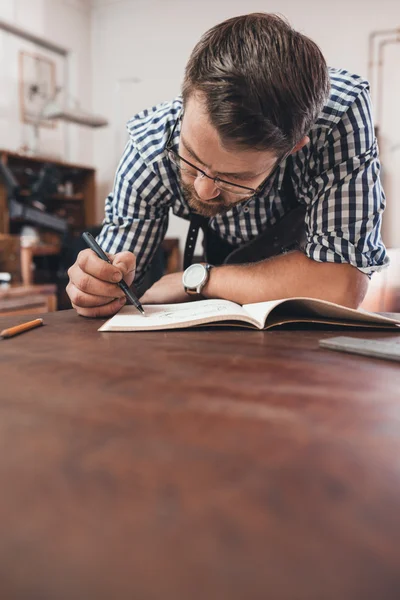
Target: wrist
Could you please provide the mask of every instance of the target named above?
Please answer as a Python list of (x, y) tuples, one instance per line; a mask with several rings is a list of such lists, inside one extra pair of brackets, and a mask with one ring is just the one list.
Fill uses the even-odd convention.
[(215, 298), (219, 298), (215, 293), (216, 286), (215, 285), (216, 280), (218, 277), (218, 271), (220, 271), (220, 267), (213, 267), (213, 269), (209, 272), (209, 276), (207, 281), (203, 287), (201, 293), (203, 298), (208, 299)]

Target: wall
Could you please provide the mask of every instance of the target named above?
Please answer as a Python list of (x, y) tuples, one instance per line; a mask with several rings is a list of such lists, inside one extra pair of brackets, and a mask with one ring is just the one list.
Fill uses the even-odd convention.
[[(378, 3), (374, 0), (301, 0), (203, 0), (197, 3), (187, 0), (92, 0), (93, 14), (92, 44), (93, 54), (93, 93), (97, 108), (111, 120), (112, 126), (99, 133), (94, 151), (95, 164), (98, 168), (99, 191), (98, 210), (101, 218), (105, 197), (112, 187), (114, 171), (125, 140), (123, 123), (138, 110), (171, 98), (179, 93), (185, 63), (193, 46), (206, 29), (228, 17), (254, 11), (278, 12), (287, 16), (295, 28), (310, 36), (320, 45), (330, 65), (341, 67), (367, 77), (368, 34), (373, 30), (400, 27), (400, 2), (396, 0), (382, 0)], [(400, 119), (398, 109), (400, 98), (400, 75), (397, 66), (400, 60), (400, 45), (387, 48), (388, 67), (384, 75), (384, 93), (385, 115), (382, 125), (381, 150), (385, 165), (385, 184), (388, 194), (388, 206), (385, 234), (387, 244), (400, 246), (400, 200)], [(184, 236), (186, 225), (182, 220), (172, 218), (168, 235)]]
[[(92, 104), (91, 59), (91, 8), (89, 0), (0, 0), (0, 18), (54, 42), (59, 45), (71, 50), (68, 63), (70, 95), (74, 98), (78, 98), (84, 109), (90, 109)], [(33, 138), (33, 127), (20, 121), (18, 56), (20, 49), (47, 57), (56, 63), (57, 84), (63, 85), (66, 65), (64, 58), (12, 35), (0, 31), (0, 84), (2, 91), (0, 102), (0, 146), (12, 150), (16, 150), (25, 145), (31, 146)], [(92, 154), (93, 134), (90, 129), (59, 123), (53, 128), (40, 127), (40, 153), (47, 155), (65, 157), (65, 150), (69, 148), (69, 159), (74, 162), (92, 164)]]

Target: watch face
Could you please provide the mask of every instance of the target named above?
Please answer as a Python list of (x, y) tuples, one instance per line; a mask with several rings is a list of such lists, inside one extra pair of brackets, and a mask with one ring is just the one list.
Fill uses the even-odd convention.
[(184, 280), (184, 285), (188, 288), (193, 289), (200, 285), (203, 281), (205, 277), (206, 273), (205, 267), (199, 263), (192, 265), (186, 270)]

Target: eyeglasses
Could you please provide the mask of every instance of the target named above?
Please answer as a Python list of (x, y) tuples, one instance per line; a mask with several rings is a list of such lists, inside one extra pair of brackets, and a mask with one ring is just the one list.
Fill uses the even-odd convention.
[(185, 176), (195, 180), (200, 177), (210, 179), (219, 190), (246, 199), (260, 193), (272, 179), (275, 175), (277, 170), (282, 162), (291, 154), (291, 150), (278, 159), (272, 170), (257, 188), (253, 188), (229, 182), (218, 177), (211, 177), (204, 171), (197, 166), (188, 161), (179, 155), (172, 147), (172, 141), (177, 125), (183, 119), (183, 113), (181, 112), (176, 121), (170, 134), (166, 144), (166, 149), (170, 160), (180, 172), (184, 173)]

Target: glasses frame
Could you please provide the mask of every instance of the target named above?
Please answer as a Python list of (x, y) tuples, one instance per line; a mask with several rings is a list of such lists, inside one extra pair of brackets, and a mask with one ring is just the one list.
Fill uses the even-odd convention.
[[(217, 188), (228, 193), (227, 190), (221, 189), (218, 184), (221, 183), (243, 190), (243, 198), (249, 199), (253, 196), (260, 194), (265, 188), (268, 182), (272, 180), (281, 164), (286, 160), (288, 156), (292, 153), (292, 149), (282, 155), (277, 161), (271, 171), (263, 181), (255, 188), (239, 185), (217, 177), (210, 177), (205, 171), (182, 157), (172, 148), (172, 140), (178, 124), (183, 118), (183, 111), (181, 111), (176, 120), (166, 143), (166, 150), (172, 163), (171, 154), (195, 170), (199, 174), (193, 179), (196, 179), (200, 175), (212, 181)], [(231, 192), (235, 195), (239, 196), (239, 193)], [(179, 166), (174, 163), (177, 167), (179, 170)]]

